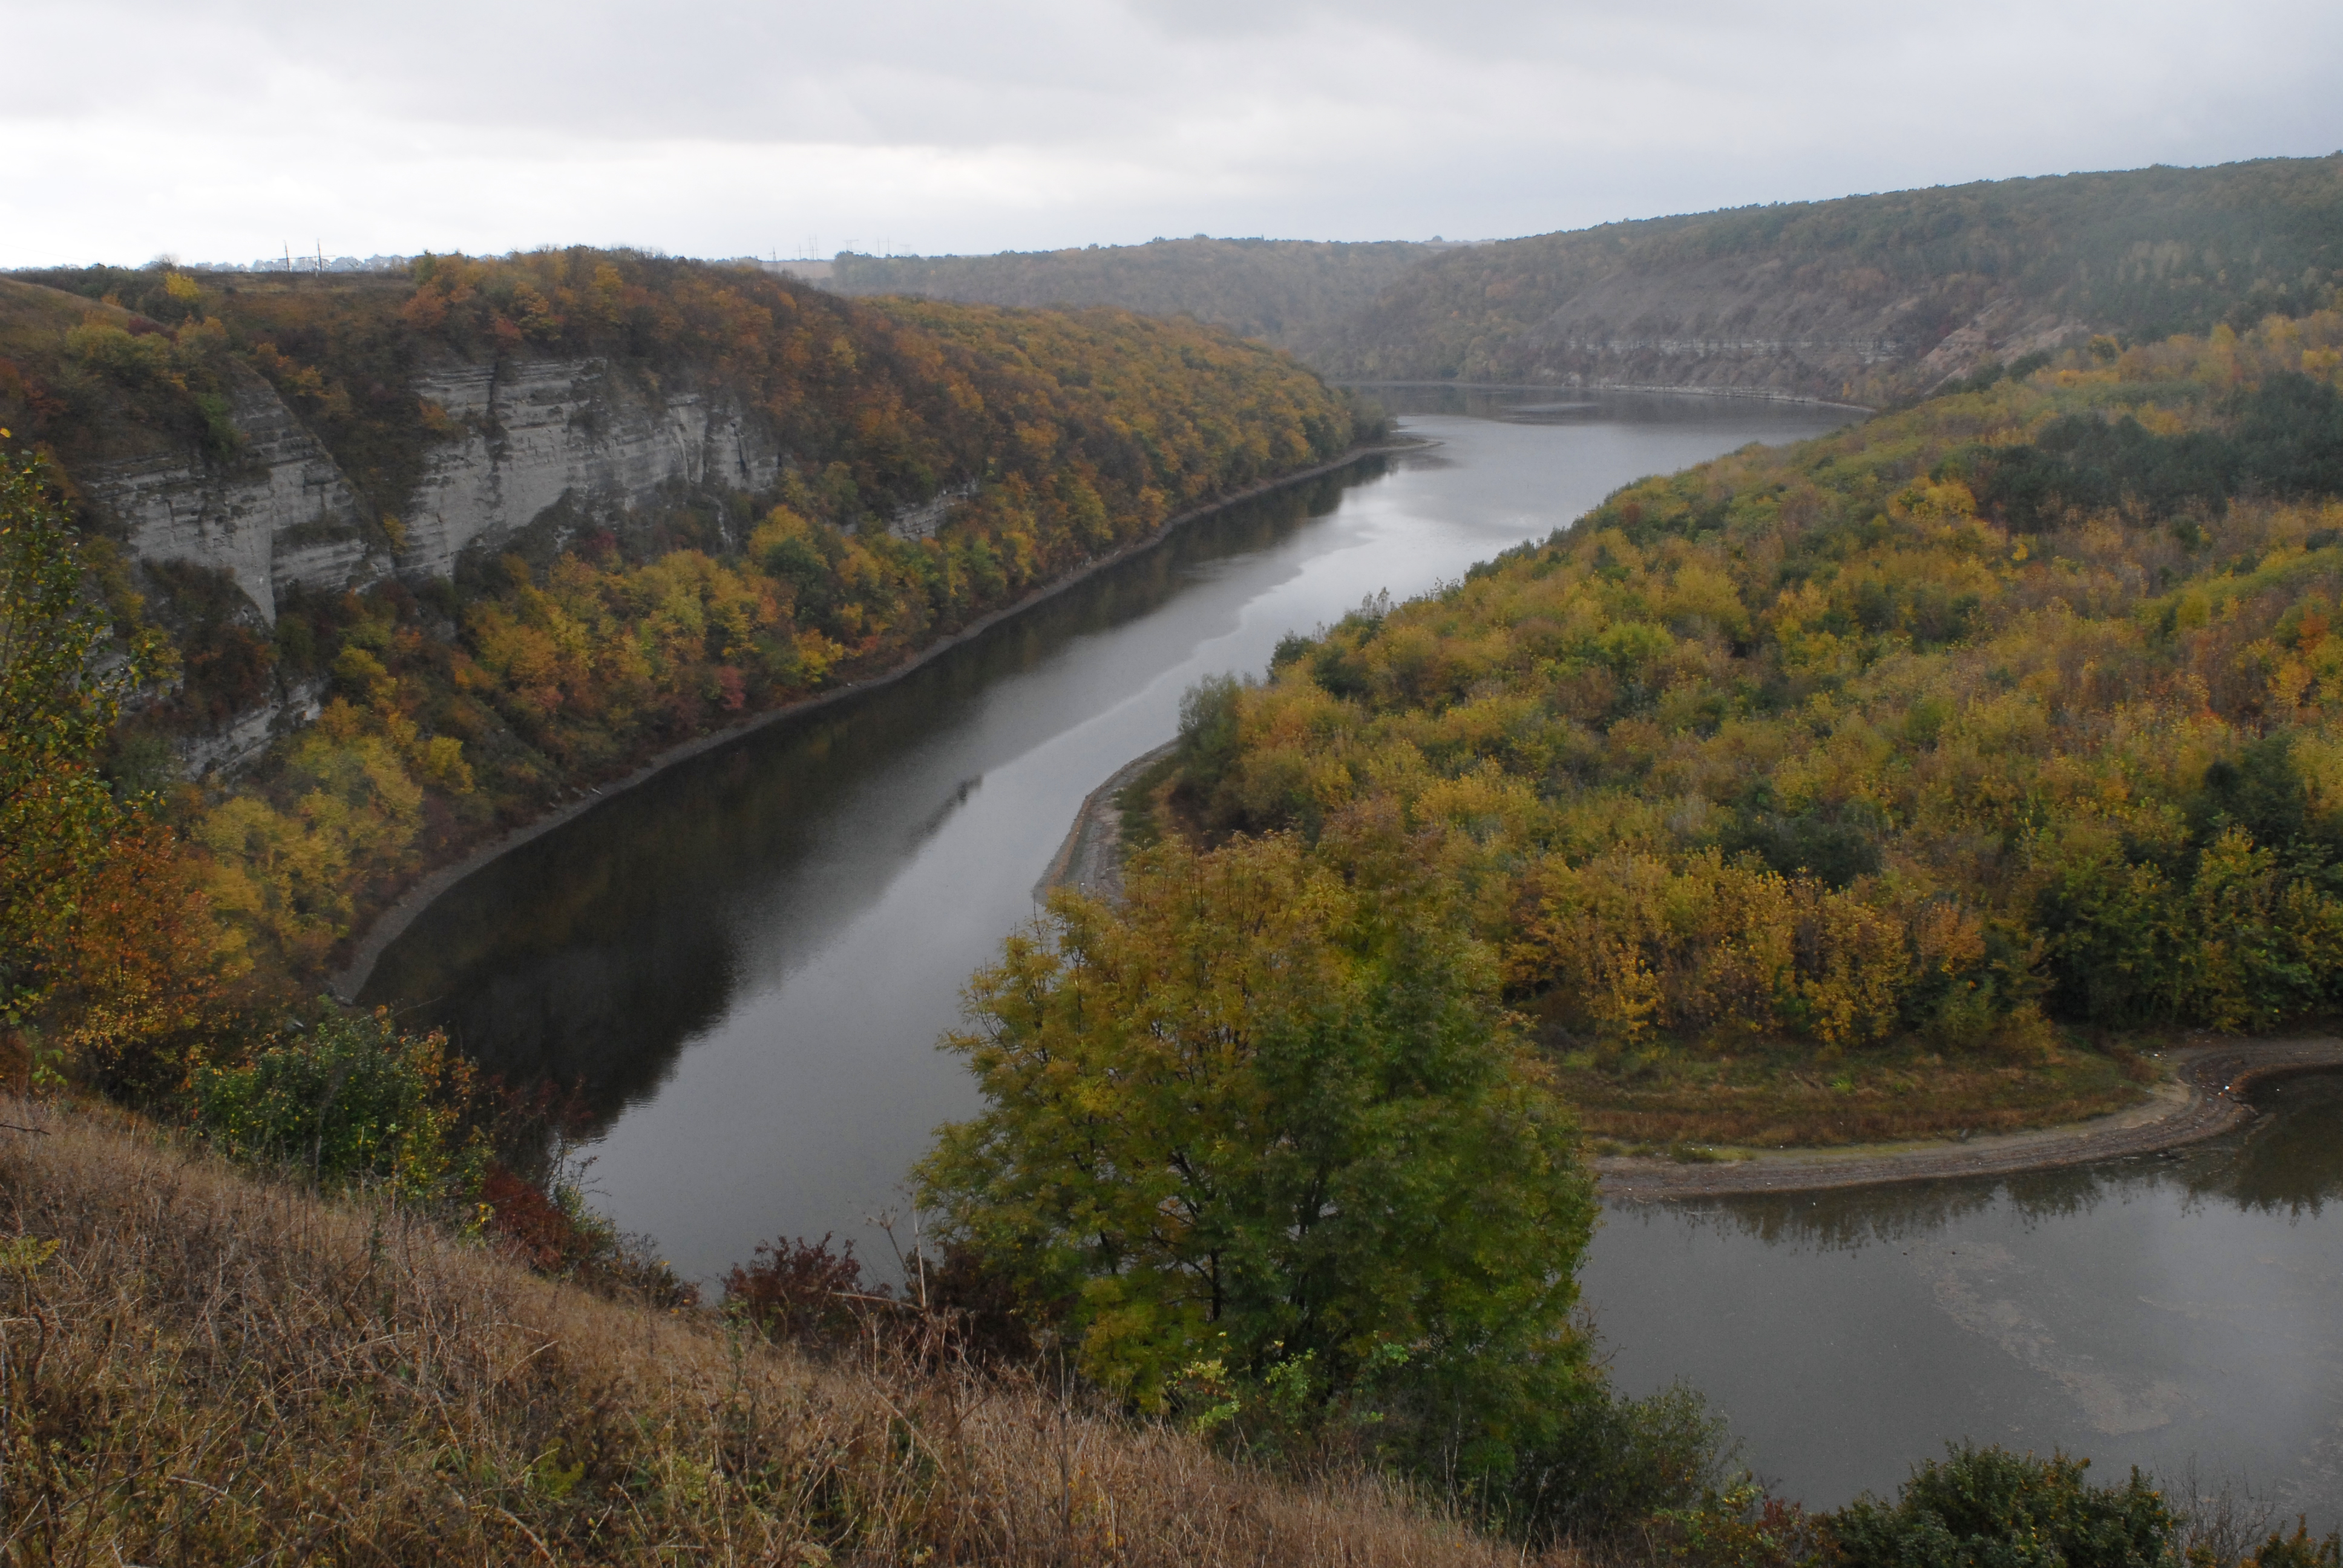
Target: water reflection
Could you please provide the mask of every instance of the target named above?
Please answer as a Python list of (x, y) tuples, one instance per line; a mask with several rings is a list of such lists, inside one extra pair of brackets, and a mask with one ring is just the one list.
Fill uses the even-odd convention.
[(2194, 1158), (2183, 1168), (2192, 1193), (2200, 1199), (2298, 1220), (2322, 1218), (2327, 1204), (2343, 1196), (2343, 1075), (2321, 1073), (2279, 1081), (2255, 1092), (2250, 1100), (2267, 1120), (2248, 1133), (2230, 1158)]
[[(1231, 508), (900, 681), (759, 733), (615, 798), (558, 833), (529, 842), (455, 889), (385, 955), (364, 994), (437, 1021), (483, 1067), (517, 1083), (552, 1080), (575, 1091), (595, 1128), (657, 1092), (680, 1050), (734, 1010), (744, 974), (743, 943), (800, 951), (852, 920), (884, 891), (893, 868), (940, 832), (984, 784), (980, 771), (936, 789), (922, 778), (880, 782), (928, 738), (1001, 681), (1055, 653), (1070, 639), (1106, 629), (1159, 608), (1199, 566), (1262, 551), (1337, 506), (1345, 487), (1383, 475), (1387, 460), (1371, 457), (1345, 473)], [(823, 875), (792, 878), (785, 900), (769, 897), (779, 870), (821, 862)]]
[(2343, 1517), (2343, 1076), (2327, 1074), (2268, 1084), (2254, 1097), (2262, 1117), (2241, 1132), (2175, 1154), (2017, 1177), (1612, 1209), (1586, 1270), (1586, 1300), (1627, 1387), (1653, 1386), (1686, 1375), (1730, 1416), (1757, 1466), (1811, 1503), (1835, 1505), (1859, 1490), (1891, 1491), (1911, 1463), (1961, 1438), (2087, 1454), (2117, 1474), (2134, 1462), (2175, 1476), (2193, 1462), (2205, 1473), (2243, 1476), (2259, 1493), (2331, 1527)]

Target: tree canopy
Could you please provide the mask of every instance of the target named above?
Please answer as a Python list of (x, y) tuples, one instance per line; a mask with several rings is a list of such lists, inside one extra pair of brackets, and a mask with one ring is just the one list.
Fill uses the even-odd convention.
[[(1765, 1143), (2022, 1121), (2021, 1084), (2101, 1070), (2064, 1050), (2054, 1027), (2262, 1029), (2343, 1001), (2343, 316), (2329, 312), (2119, 352), (2074, 351), (2053, 364), (1786, 449), (1753, 448), (1623, 489), (1572, 528), (1509, 554), (1435, 596), (1288, 639), (1266, 684), (1227, 688), (1179, 787), (1195, 836), (1294, 830), (1305, 836), (1369, 802), (1406, 822), (1483, 939), (1502, 953), (1506, 999), (1529, 1015), (1592, 1124), (1613, 1136), (1664, 1141), (1704, 1110), (1713, 1136)], [(1797, 1105), (1740, 1091), (1739, 1065), (1768, 1060), (1805, 1075)]]
[(1335, 829), (1353, 848), (1354, 875), (1334, 876), (1290, 834), (1240, 841), (1206, 856), (1168, 843), (1134, 865), (1120, 909), (1068, 894), (970, 985), (971, 1030), (946, 1042), (970, 1059), (989, 1103), (978, 1119), (947, 1129), (920, 1178), (952, 1237), (1018, 1283), (1031, 1310), (1068, 1333), (1086, 1372), (1145, 1409), (1255, 1397), (1384, 1421), (1384, 1440), (1415, 1458), (1481, 1475), (1504, 1473), (1586, 1392), (1584, 1342), (1568, 1319), (1594, 1205), (1569, 1115), (1498, 1008), (1493, 955), (1465, 935), (1390, 822), (1363, 818)]

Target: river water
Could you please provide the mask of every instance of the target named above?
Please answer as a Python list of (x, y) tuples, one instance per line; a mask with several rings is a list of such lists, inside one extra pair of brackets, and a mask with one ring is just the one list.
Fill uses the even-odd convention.
[[(574, 1085), (590, 1117), (588, 1183), (600, 1207), (696, 1278), (718, 1274), (765, 1239), (835, 1232), (884, 1256), (875, 1228), (937, 1124), (975, 1109), (969, 1078), (934, 1042), (958, 1019), (960, 987), (1034, 910), (1032, 892), (1084, 796), (1120, 764), (1172, 735), (1180, 694), (1206, 674), (1262, 671), (1279, 636), (1332, 620), (1382, 590), (1404, 598), (1571, 520), (1620, 484), (1743, 446), (1817, 435), (1845, 417), (1825, 408), (1716, 400), (1445, 394), (1403, 405), (1403, 429), (1440, 443), (1225, 509), (896, 680), (678, 766), (493, 863), (437, 900), (385, 954), (364, 995), (449, 1032), (494, 1071)], [(1613, 1211), (1587, 1261), (1587, 1298), (1623, 1386), (1642, 1390), (1686, 1375), (1731, 1418), (1756, 1469), (1816, 1504), (1892, 1484), (1949, 1434), (2159, 1458), (2178, 1442), (2268, 1485), (2288, 1464), (2337, 1474), (2338, 1335), (2331, 1325), (2279, 1337), (2260, 1317), (2243, 1335), (2256, 1369), (2308, 1357), (2273, 1383), (2196, 1375), (2177, 1345), (2229, 1342), (2209, 1325), (2227, 1298), (2180, 1286), (2198, 1275), (2243, 1291), (2262, 1317), (2336, 1292), (2338, 1231), (2325, 1212), (2242, 1205), (2177, 1169), (1842, 1197), (1795, 1204)], [(2176, 1317), (2134, 1306), (2153, 1285)], [(2241, 1275), (2231, 1255), (2282, 1261)]]
[(1581, 1279), (1620, 1386), (1640, 1394), (1683, 1378), (1728, 1416), (1752, 1468), (1812, 1505), (1836, 1505), (1862, 1490), (1888, 1493), (1912, 1463), (1960, 1439), (2089, 1456), (2100, 1480), (2119, 1480), (2132, 1464), (2177, 1483), (2193, 1469), (2206, 1492), (2226, 1485), (2325, 1530), (2343, 1524), (2343, 1074), (2270, 1084), (2255, 1097), (2266, 1114), (2247, 1131), (2161, 1157), (2027, 1176), (1608, 1209)]

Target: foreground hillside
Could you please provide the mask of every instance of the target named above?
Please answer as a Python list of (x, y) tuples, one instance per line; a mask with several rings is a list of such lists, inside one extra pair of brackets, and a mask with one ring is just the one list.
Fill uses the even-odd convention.
[(1523, 1561), (1519, 1549), (1473, 1538), (1367, 1479), (1282, 1483), (1218, 1457), (1174, 1430), (1137, 1426), (1027, 1376), (988, 1377), (960, 1362), (924, 1366), (908, 1347), (811, 1358), (706, 1316), (623, 1305), (541, 1278), (386, 1201), (342, 1204), (251, 1180), (127, 1123), (9, 1101), (0, 1175), (10, 1316), (0, 1327), (0, 1531), (15, 1563), (198, 1564), (267, 1560), (393, 1564), (705, 1561), (812, 1565), (830, 1562), (1495, 1564)]
[(1693, 1136), (1769, 1143), (2001, 1126), (2080, 1113), (2122, 1098), (2122, 1058), (2077, 1050), (2058, 1030), (2263, 1029), (2343, 1000), (2343, 643), (2330, 633), (2343, 602), (2343, 316), (2331, 312), (2122, 352), (2104, 340), (2027, 377), (1948, 397), (1790, 449), (1752, 449), (1624, 490), (1551, 543), (1513, 552), (1433, 598), (1360, 614), (1281, 648), (1267, 685), (1209, 687), (1191, 699), (1179, 776), (1160, 796), (1159, 818), (1200, 840), (1292, 833), (1342, 868), (1354, 842), (1402, 835), (1430, 890), (1421, 896), (1480, 934), (1507, 1003), (1527, 1015), (1592, 1131), (1644, 1141)]

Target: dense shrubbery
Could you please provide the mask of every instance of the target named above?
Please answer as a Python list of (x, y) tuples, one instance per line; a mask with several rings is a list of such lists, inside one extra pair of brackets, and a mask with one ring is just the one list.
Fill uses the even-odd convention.
[(311, 1182), (327, 1186), (379, 1185), (409, 1200), (463, 1199), (478, 1191), (488, 1154), (482, 1139), (464, 1136), (463, 1122), (471, 1091), (471, 1065), (450, 1053), (444, 1035), (402, 1036), (386, 1012), (356, 1016), (328, 1007), (226, 1065), (198, 1064), (190, 1075), (189, 1100), (195, 1126), (220, 1151), (244, 1163), (303, 1172)]
[(36, 465), (0, 450), (0, 1028), (14, 1031), (28, 1021), (54, 983), (57, 951), (71, 939), (77, 892), (107, 853), (120, 811), (96, 764), (123, 700), (136, 686), (136, 666), (106, 668), (99, 657), (108, 633), (104, 615), (83, 598), (81, 552), (46, 495)]
[(2054, 1454), (2047, 1462), (2000, 1449), (1961, 1444), (1942, 1460), (1918, 1465), (1892, 1505), (1867, 1495), (1827, 1518), (1836, 1560), (1853, 1568), (2176, 1568), (2180, 1519), (2137, 1470), (2120, 1485), (2095, 1487), (2085, 1479), (2088, 1462)]

